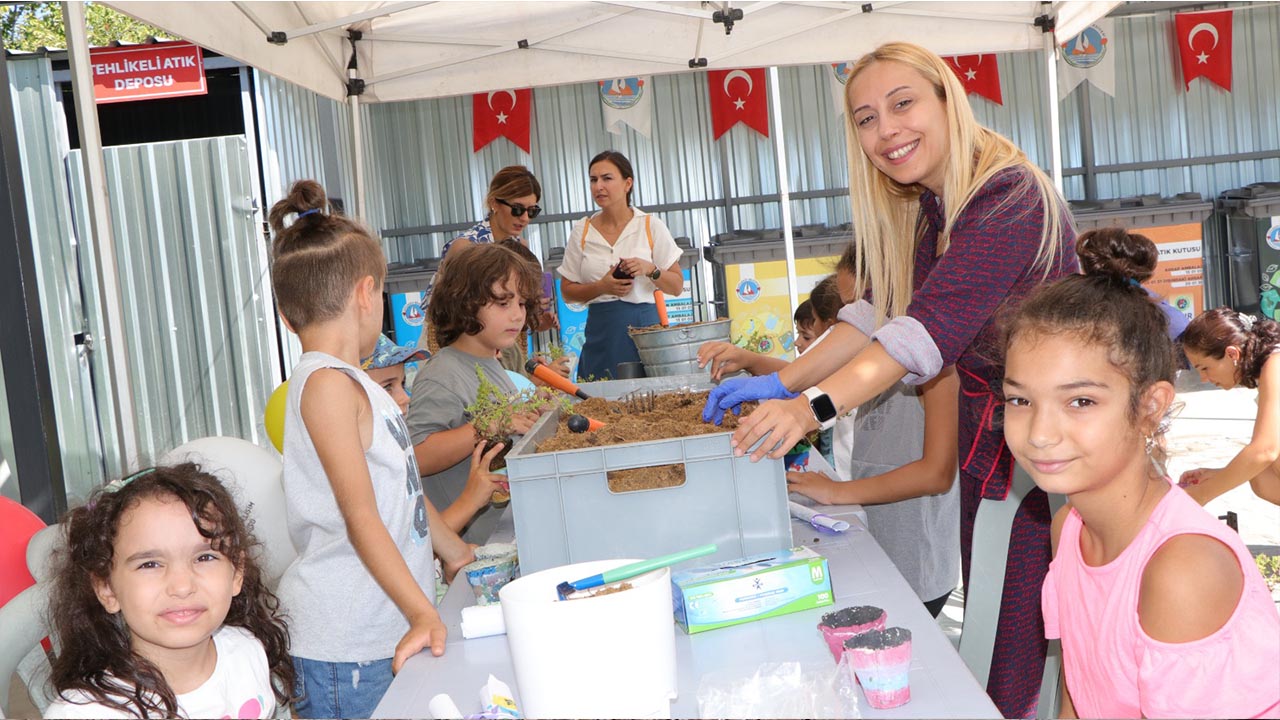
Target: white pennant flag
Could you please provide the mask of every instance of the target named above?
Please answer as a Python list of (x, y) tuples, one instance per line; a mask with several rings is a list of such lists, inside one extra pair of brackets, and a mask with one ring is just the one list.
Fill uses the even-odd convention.
[(1057, 64), (1059, 77), (1058, 94), (1059, 101), (1065, 99), (1077, 85), (1086, 80), (1108, 95), (1115, 97), (1115, 73), (1114, 20), (1102, 19), (1087, 28), (1078, 35), (1062, 44), (1060, 58)]
[(652, 121), (652, 91), (651, 76), (618, 78), (599, 81), (598, 85), (603, 111), (605, 126), (610, 133), (622, 135), (624, 123), (648, 139), (651, 135)]
[(837, 118), (845, 113), (845, 87), (853, 65), (852, 61), (836, 63), (831, 63), (829, 77), (834, 111)]

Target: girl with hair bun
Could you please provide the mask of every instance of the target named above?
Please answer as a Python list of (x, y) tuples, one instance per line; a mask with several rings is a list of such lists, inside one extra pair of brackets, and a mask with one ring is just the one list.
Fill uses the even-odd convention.
[[(1158, 260), (1158, 250), (1154, 243), (1144, 235), (1133, 233), (1117, 227), (1108, 227), (1089, 231), (1082, 234), (1077, 241), (1076, 250), (1082, 272), (1086, 274), (1106, 274), (1111, 271), (1124, 274), (1132, 283), (1140, 285), (1148, 280), (1154, 273)], [(1158, 307), (1168, 322), (1167, 335), (1173, 341), (1179, 341), (1190, 320), (1179, 310), (1150, 289), (1145, 289), (1148, 296)]]
[(1257, 320), (1253, 316), (1222, 307), (1203, 313), (1191, 322), (1183, 336), (1182, 343), (1188, 359), (1203, 381), (1228, 389), (1240, 386), (1257, 389), (1258, 410), (1251, 441), (1224, 468), (1197, 468), (1183, 473), (1178, 483), (1202, 505), (1247, 481), (1258, 496), (1274, 504), (1280, 504), (1280, 364), (1275, 358), (1280, 345), (1280, 323), (1267, 319)]
[(1120, 234), (1085, 250), (1080, 261), (1087, 271), (1036, 289), (1014, 313), (1004, 332), (1003, 436), (1015, 459), (1045, 492), (1065, 494), (1069, 502), (1053, 518), (1051, 533), (1054, 556), (1042, 586), (1041, 602), (1046, 638), (1062, 638), (1064, 682), (1062, 717), (1101, 718), (1174, 717), (1276, 717), (1280, 709), (1280, 619), (1263, 579), (1242, 539), (1171, 482), (1163, 470), (1162, 438), (1174, 392), (1174, 356), (1166, 319), (1138, 282), (1155, 262)]

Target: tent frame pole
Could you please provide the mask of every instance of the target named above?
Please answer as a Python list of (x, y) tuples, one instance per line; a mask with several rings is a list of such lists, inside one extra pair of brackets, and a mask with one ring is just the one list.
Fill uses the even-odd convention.
[(97, 347), (106, 350), (107, 384), (114, 411), (121, 471), (131, 467), (139, 458), (132, 390), (116, 250), (108, 199), (104, 157), (90, 65), (91, 61), (83, 2), (63, 1), (62, 5), (68, 57), (84, 172), (89, 225), (87, 241), (94, 243), (100, 304), (106, 337), (97, 338)]
[(1049, 114), (1049, 146), (1051, 153), (1051, 175), (1053, 182), (1059, 193), (1064, 193), (1060, 119), (1060, 103), (1058, 99), (1057, 48), (1054, 32), (1045, 32), (1043, 36), (1045, 56), (1046, 91)]
[(787, 164), (782, 111), (781, 91), (777, 66), (770, 66), (769, 71), (769, 89), (773, 118), (772, 136), (774, 140), (783, 233), (789, 297), (790, 317), (794, 317), (798, 304), (798, 286), (794, 245), (794, 236), (791, 218), (789, 176), (789, 169)]

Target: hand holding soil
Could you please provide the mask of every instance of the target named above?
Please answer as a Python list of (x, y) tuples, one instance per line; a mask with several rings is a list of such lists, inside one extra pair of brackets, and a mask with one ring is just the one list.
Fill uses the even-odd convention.
[(492, 502), (503, 502), (509, 498), (509, 486), (504, 476), (491, 472), (491, 464), (507, 447), (506, 443), (493, 444), (486, 449), (486, 443), (478, 443), (472, 453), (469, 474), (461, 496), (466, 497), (475, 512)]
[(710, 372), (712, 380), (718, 380), (743, 370), (750, 370), (753, 353), (730, 343), (722, 341), (710, 341), (700, 346), (697, 353), (698, 367), (703, 368), (711, 364)]

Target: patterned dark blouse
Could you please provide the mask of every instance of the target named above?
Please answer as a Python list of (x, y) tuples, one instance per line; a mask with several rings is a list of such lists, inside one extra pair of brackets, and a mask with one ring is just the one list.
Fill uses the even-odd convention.
[[(1007, 495), (1014, 461), (1005, 443), (1000, 419), (1003, 366), (998, 347), (998, 319), (1005, 304), (1018, 302), (1043, 280), (1044, 269), (1032, 267), (1038, 250), (1045, 216), (1035, 186), (1021, 169), (1013, 168), (998, 173), (981, 189), (955, 223), (946, 253), (937, 256), (937, 241), (945, 221), (943, 203), (928, 190), (920, 198), (924, 229), (915, 257), (914, 294), (906, 314), (921, 324), (937, 348), (943, 366), (955, 364), (961, 387), (959, 429), (960, 468), (982, 482), (982, 498), (1001, 500)], [(1074, 247), (1075, 235), (1064, 217), (1064, 236), (1060, 255), (1051, 262), (1050, 280), (1076, 272), (1078, 268)]]

